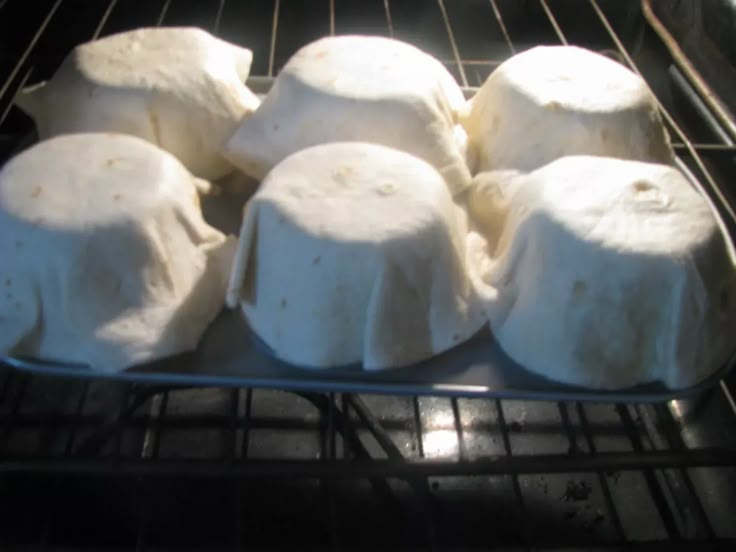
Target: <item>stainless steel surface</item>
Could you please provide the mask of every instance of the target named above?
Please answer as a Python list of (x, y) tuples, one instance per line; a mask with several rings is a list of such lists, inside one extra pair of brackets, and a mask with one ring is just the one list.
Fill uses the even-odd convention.
[[(736, 543), (736, 463), (736, 411), (733, 376), (706, 392), (686, 400), (651, 405), (444, 398), (440, 397), (297, 393), (252, 389), (187, 389), (46, 377), (0, 368), (0, 550), (180, 550), (303, 549), (504, 550), (732, 549)], [(501, 60), (536, 43), (572, 42), (634, 60), (682, 132), (674, 132), (678, 150), (715, 200), (703, 167), (727, 197), (736, 149), (723, 143), (668, 78), (671, 59), (628, 2), (470, 0), (449, 2), (380, 0), (370, 2), (277, 0), (268, 2), (162, 0), (158, 2), (65, 0), (0, 1), (0, 159), (16, 148), (31, 124), (9, 105), (9, 97), (24, 83), (46, 78), (71, 46), (94, 35), (148, 24), (197, 24), (255, 48), (255, 72), (273, 75), (298, 45), (327, 33), (372, 32), (416, 42), (447, 63), (460, 82), (460, 66), (470, 86), (478, 85)], [(453, 30), (457, 56), (446, 32)]]

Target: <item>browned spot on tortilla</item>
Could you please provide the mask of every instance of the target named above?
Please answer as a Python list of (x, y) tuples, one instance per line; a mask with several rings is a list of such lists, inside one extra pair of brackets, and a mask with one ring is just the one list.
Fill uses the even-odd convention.
[(651, 190), (654, 186), (650, 183), (644, 180), (637, 180), (639, 181), (635, 181), (632, 185), (635, 191), (639, 192), (643, 192)]
[(114, 194), (113, 197), (114, 200), (120, 200), (122, 197), (122, 195), (120, 194)]
[(38, 186), (34, 187), (31, 193), (31, 197), (36, 198), (42, 193), (43, 189), (41, 186)]
[(109, 167), (113, 166), (115, 164), (119, 161), (119, 158), (111, 158), (107, 160), (106, 159), (105, 165)]
[(610, 135), (607, 129), (602, 129), (600, 133), (601, 137), (601, 140), (605, 143), (609, 141)]
[(162, 146), (162, 139), (161, 135), (160, 122), (157, 114), (153, 110), (149, 109), (148, 113), (152, 131), (154, 136), (155, 143), (160, 146)]

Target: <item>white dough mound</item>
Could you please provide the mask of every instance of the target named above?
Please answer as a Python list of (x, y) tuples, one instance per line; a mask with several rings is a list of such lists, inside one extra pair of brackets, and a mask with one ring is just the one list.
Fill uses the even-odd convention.
[(228, 292), (228, 303), (232, 308), (240, 304), (253, 330), (285, 361), (306, 367), (335, 367), (361, 362), (366, 370), (404, 366), (426, 359), (471, 337), (487, 320), (465, 269), (465, 227), (441, 175), (429, 164), (411, 155), (382, 146), (363, 143), (334, 143), (307, 148), (289, 157), (271, 171), (247, 207)]
[(136, 135), (174, 154), (195, 175), (209, 179), (221, 177), (233, 169), (219, 154), (243, 117), (258, 107), (258, 100), (243, 84), (250, 71), (252, 52), (221, 40), (198, 28), (145, 28), (113, 35), (78, 46), (70, 54), (49, 82), (22, 91), (16, 99), (19, 106), (35, 119), (41, 138), (77, 132), (110, 132)]
[(88, 365), (94, 370), (110, 372), (195, 348), (206, 327), (223, 306), (228, 271), (236, 244), (203, 222), (194, 178), (173, 156), (136, 137), (108, 134), (77, 134), (54, 138), (32, 147), (7, 163), (0, 173), (0, 353)]
[(388, 38), (365, 36), (339, 36), (323, 38), (300, 49), (287, 63), (277, 77), (271, 90), (256, 113), (244, 121), (227, 146), (226, 155), (237, 167), (257, 179), (262, 179), (270, 169), (287, 156), (308, 146), (337, 141), (360, 141), (384, 145), (416, 155), (433, 165), (445, 178), (454, 194), (469, 186), (470, 174), (465, 159), (466, 134), (457, 121), (458, 113), (465, 105), (464, 97), (454, 79), (439, 61), (411, 45)]
[(488, 312), (493, 333), (504, 350), (523, 367), (557, 381), (604, 389), (624, 388), (656, 380), (673, 389), (692, 386), (720, 368), (733, 350), (733, 337), (736, 326), (736, 275), (730, 251), (709, 205), (680, 172), (669, 166), (588, 156), (571, 156), (556, 161), (527, 175), (511, 176), (507, 173), (485, 173), (477, 177), (471, 201), (488, 203), (485, 209), (474, 208), (475, 213), (495, 214), (496, 221), (482, 220), (485, 229), (502, 229), (500, 234), (489, 239), (494, 256), (489, 280), (499, 296)]
[(569, 155), (593, 155), (670, 164), (673, 160), (673, 152), (659, 114), (655, 98), (641, 78), (620, 64), (601, 55), (573, 46), (534, 47), (514, 56), (499, 66), (489, 77), (472, 100), (462, 119), (479, 171), (507, 169), (534, 170), (558, 158)]

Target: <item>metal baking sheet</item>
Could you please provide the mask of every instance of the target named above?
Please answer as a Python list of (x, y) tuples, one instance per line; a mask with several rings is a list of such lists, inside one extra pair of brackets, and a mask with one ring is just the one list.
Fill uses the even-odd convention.
[[(736, 360), (736, 355), (716, 373), (696, 386), (680, 390), (671, 390), (656, 382), (623, 390), (603, 391), (558, 383), (527, 371), (508, 357), (496, 342), (488, 329), (482, 330), (470, 340), (451, 350), (411, 367), (366, 373), (360, 366), (326, 369), (309, 369), (292, 366), (273, 357), (262, 342), (251, 331), (240, 311), (224, 310), (209, 327), (196, 352), (180, 355), (112, 374), (101, 374), (84, 366), (20, 358), (0, 357), (0, 361), (17, 369), (38, 374), (91, 379), (100, 379), (190, 387), (211, 386), (268, 388), (302, 391), (451, 396), (535, 400), (565, 400), (619, 402), (659, 402), (692, 396), (716, 384), (731, 368)], [(202, 199), (204, 216), (210, 223), (225, 232), (237, 234), (242, 214), (242, 206), (258, 183), (236, 174), (219, 183), (220, 193)], [(262, 93), (268, 90), (273, 79), (257, 77), (247, 82), (255, 92)], [(683, 163), (677, 164), (703, 194), (703, 189)], [(471, 95), (474, 89), (465, 89), (466, 95)]]
[(272, 357), (261, 342), (254, 336), (239, 310), (224, 310), (207, 331), (197, 351), (137, 367), (115, 374), (96, 373), (84, 366), (44, 362), (26, 359), (4, 358), (4, 362), (20, 370), (51, 375), (187, 386), (223, 386), (269, 388), (304, 391), (428, 395), (521, 399), (644, 402), (662, 401), (684, 397), (701, 391), (717, 382), (723, 374), (719, 373), (695, 387), (680, 391), (672, 391), (659, 384), (644, 385), (622, 391), (604, 392), (556, 383), (531, 373), (512, 361), (494, 340), (489, 330), (483, 330), (466, 343), (422, 363), (410, 367), (376, 372), (364, 372), (359, 366), (337, 369), (308, 369), (291, 366)]

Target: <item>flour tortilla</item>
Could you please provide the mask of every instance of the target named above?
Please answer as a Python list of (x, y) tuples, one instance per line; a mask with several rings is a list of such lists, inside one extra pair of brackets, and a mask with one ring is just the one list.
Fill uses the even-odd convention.
[(426, 162), (403, 152), (367, 143), (334, 143), (307, 148), (287, 158), (270, 172), (246, 210), (228, 292), (228, 305), (241, 306), (252, 328), (279, 358), (296, 365), (324, 368), (360, 363), (369, 371), (413, 364), (452, 347), (471, 337), (485, 322), (484, 309), (465, 269), (465, 225), (440, 174)]
[(236, 244), (205, 223), (200, 212), (197, 180), (171, 155), (136, 137), (108, 134), (77, 134), (54, 138), (32, 147), (7, 163), (0, 173), (0, 284), (0, 351), (4, 354), (87, 365), (100, 372), (116, 372), (130, 366), (194, 349), (207, 326), (223, 306), (227, 275)]
[(41, 138), (76, 132), (111, 132), (135, 135), (155, 144), (173, 154), (195, 175), (209, 179), (221, 177), (233, 169), (219, 153), (242, 119), (258, 106), (259, 101), (244, 84), (250, 70), (252, 52), (221, 40), (198, 28), (145, 28), (112, 35), (75, 47), (50, 81), (24, 90), (16, 98), (17, 104), (35, 119)]
[(674, 155), (660, 116), (655, 98), (641, 78), (620, 64), (596, 53), (575, 46), (539, 46), (514, 56), (499, 66), (489, 77), (467, 107), (461, 119), (469, 137), (469, 148), (474, 152), (478, 171), (511, 170), (531, 171), (565, 155), (591, 155), (672, 164)]
[(227, 145), (225, 154), (239, 169), (260, 180), (278, 163), (289, 155), (308, 146), (337, 141), (357, 141), (381, 144), (408, 152), (427, 161), (441, 172), (454, 194), (464, 190), (471, 180), (465, 157), (466, 135), (457, 121), (458, 111), (464, 107), (465, 101), (461, 91), (451, 75), (437, 60), (411, 45), (389, 38), (366, 36), (339, 36), (323, 38), (300, 49), (287, 63), (278, 75), (271, 90), (256, 113), (245, 120)]
[[(488, 239), (491, 257), (485, 281), (498, 293), (488, 312), (492, 330), (504, 350), (523, 367), (557, 381), (604, 389), (623, 388), (657, 380), (674, 389), (695, 385), (723, 366), (732, 352), (732, 340), (736, 326), (736, 272), (726, 242), (710, 206), (677, 169), (662, 165), (586, 156), (573, 156), (560, 159), (529, 174), (485, 173), (476, 178), (471, 196), (474, 214), (485, 213), (479, 222)], [(484, 210), (476, 204), (486, 202)]]

